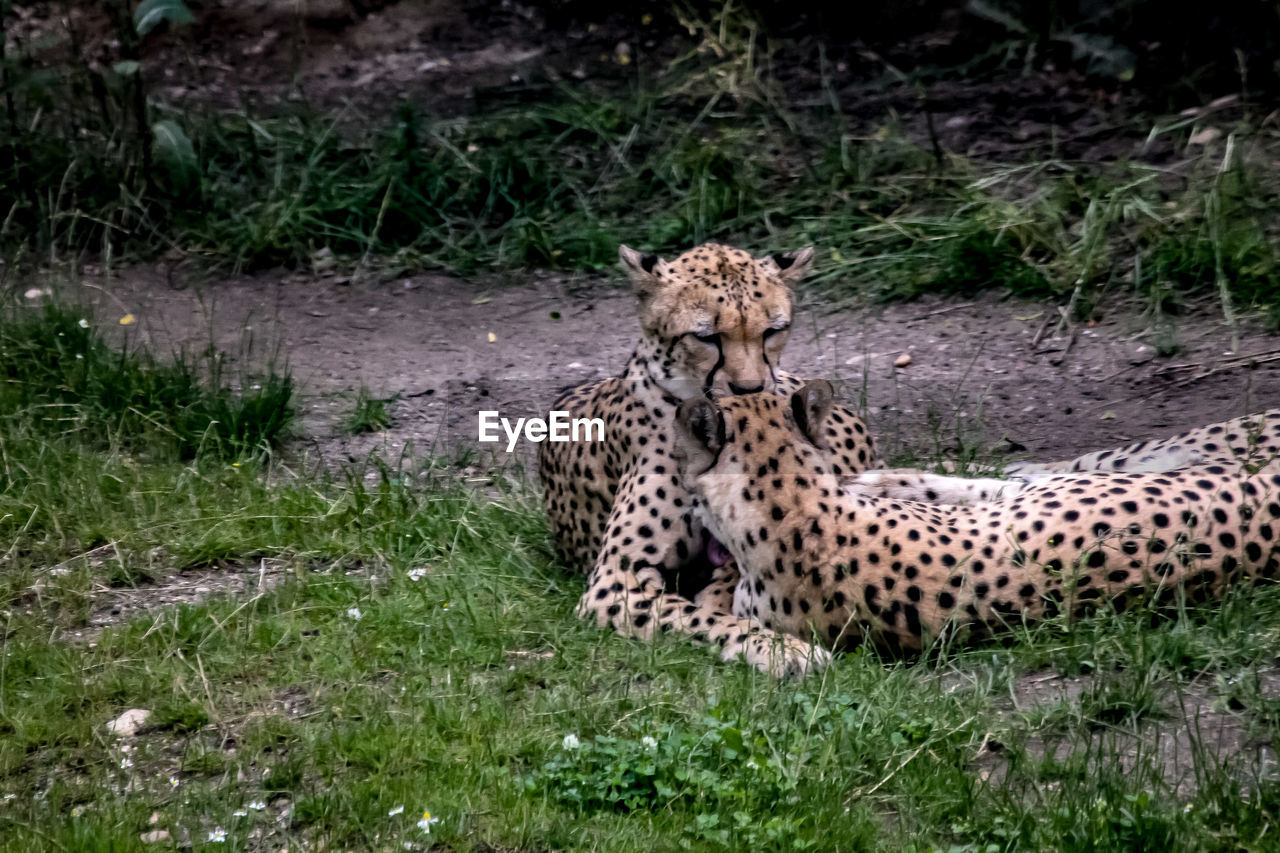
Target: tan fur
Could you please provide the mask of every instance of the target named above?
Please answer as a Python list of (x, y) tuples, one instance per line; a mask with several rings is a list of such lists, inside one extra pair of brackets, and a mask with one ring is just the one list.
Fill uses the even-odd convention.
[(1056, 475), (1094, 471), (1134, 473), (1160, 472), (1196, 466), (1266, 462), (1280, 452), (1280, 408), (1190, 430), (1162, 440), (1136, 442), (1122, 448), (1093, 452), (1064, 462), (1042, 463), (1021, 462), (1006, 466), (1004, 479), (972, 479), (932, 474), (910, 469), (883, 469), (864, 472), (846, 480), (845, 489), (865, 495), (947, 504), (965, 504), (1013, 497), (1035, 482)]
[[(683, 484), (698, 496), (703, 523), (737, 556), (740, 573), (733, 610), (765, 627), (835, 646), (867, 641), (893, 649), (917, 649), (944, 630), (964, 626), (980, 632), (1057, 613), (1079, 614), (1099, 604), (1145, 598), (1198, 600), (1219, 594), (1227, 582), (1246, 576), (1274, 578), (1280, 569), (1280, 465), (1271, 454), (1255, 454), (1252, 462), (1233, 461), (1161, 473), (1104, 472), (1050, 476), (1025, 487), (1016, 497), (959, 508), (846, 493), (819, 443), (832, 407), (829, 385), (810, 382), (791, 404), (773, 395), (684, 402), (678, 412), (676, 448)], [(1204, 429), (1239, 450), (1258, 449), (1257, 435), (1280, 436), (1280, 419), (1254, 417), (1267, 423), (1244, 439), (1237, 420)]]
[[(791, 316), (791, 286), (809, 270), (813, 250), (756, 258), (727, 246), (707, 243), (669, 262), (623, 247), (619, 254), (638, 296), (643, 337), (622, 375), (569, 389), (551, 407), (578, 417), (601, 417), (606, 423), (603, 443), (540, 443), (539, 469), (558, 554), (566, 564), (589, 571), (588, 588), (578, 607), (582, 614), (631, 636), (648, 637), (656, 630), (676, 631), (722, 647), (725, 659), (740, 656), (771, 672), (801, 672), (823, 657), (797, 638), (782, 636), (728, 613), (732, 597), (731, 570), (712, 573), (704, 554), (704, 529), (691, 513), (692, 498), (677, 481), (670, 453), (671, 420), (680, 399), (695, 394), (755, 390), (759, 397), (791, 392), (801, 383), (777, 368)], [(878, 464), (869, 432), (853, 412), (837, 408), (829, 421), (832, 466), (848, 476)]]

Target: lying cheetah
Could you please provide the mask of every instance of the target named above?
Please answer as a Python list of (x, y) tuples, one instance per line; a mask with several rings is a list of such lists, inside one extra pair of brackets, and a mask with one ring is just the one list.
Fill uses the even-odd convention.
[(918, 649), (945, 629), (967, 626), (980, 631), (1060, 613), (1078, 614), (1103, 602), (1125, 603), (1129, 598), (1185, 595), (1192, 600), (1218, 594), (1227, 582), (1246, 575), (1273, 579), (1280, 568), (1280, 462), (1214, 464), (1164, 473), (1103, 472), (1052, 476), (1029, 485), (1013, 498), (965, 507), (934, 505), (846, 493), (821, 448), (832, 407), (831, 386), (820, 381), (807, 384), (788, 401), (773, 395), (687, 400), (677, 409), (674, 453), (682, 482), (699, 498), (702, 520), (738, 559), (741, 575), (731, 606), (737, 616), (758, 619), (763, 626), (833, 646), (868, 641), (889, 649)]
[[(558, 554), (567, 565), (589, 570), (588, 587), (578, 611), (627, 634), (648, 638), (654, 630), (672, 630), (721, 644), (726, 659), (741, 655), (759, 667), (775, 672), (809, 666), (808, 645), (794, 638), (781, 638), (716, 606), (713, 597), (688, 598), (707, 583), (708, 573), (728, 560), (723, 550), (707, 550), (708, 537), (692, 514), (690, 496), (679, 483), (669, 456), (671, 419), (680, 400), (696, 394), (791, 394), (801, 383), (777, 368), (792, 317), (792, 286), (810, 270), (813, 249), (758, 258), (725, 246), (707, 243), (669, 262), (622, 247), (619, 255), (638, 296), (642, 339), (621, 375), (568, 389), (552, 406), (573, 416), (604, 419), (604, 442), (540, 443), (539, 469)], [(851, 475), (879, 464), (870, 435), (854, 412), (835, 406), (826, 422), (830, 465), (837, 475)]]

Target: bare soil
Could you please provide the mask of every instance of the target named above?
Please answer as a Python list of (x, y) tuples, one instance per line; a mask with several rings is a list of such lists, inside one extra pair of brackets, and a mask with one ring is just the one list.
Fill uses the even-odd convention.
[[(465, 282), (437, 274), (354, 282), (343, 277), (272, 273), (193, 281), (153, 265), (129, 269), (111, 281), (86, 279), (85, 290), (104, 317), (129, 311), (139, 316), (138, 332), (160, 349), (216, 347), (234, 355), (252, 337), (256, 354), (243, 356), (249, 368), (277, 350), (301, 381), (304, 441), (331, 462), (359, 460), (375, 449), (395, 455), (411, 444), (417, 454), (449, 454), (476, 445), (478, 411), (494, 410), (511, 419), (545, 413), (561, 386), (620, 372), (638, 335), (632, 294), (610, 281), (530, 273), (518, 288), (499, 280)], [(1280, 404), (1279, 345), (1256, 318), (1244, 318), (1233, 332), (1211, 303), (1173, 320), (1172, 331), (1155, 333), (1149, 319), (1118, 307), (1100, 319), (1059, 329), (1056, 306), (986, 295), (967, 301), (924, 300), (833, 313), (802, 303), (795, 318), (783, 366), (799, 374), (841, 382), (850, 401), (865, 403), (866, 416), (888, 453), (924, 461), (957, 452), (959, 439), (985, 452), (1046, 461), (1163, 435)], [(350, 435), (343, 424), (359, 387), (390, 401), (391, 429), (369, 435)], [(1155, 338), (1181, 347), (1171, 358), (1157, 355)], [(894, 367), (902, 354), (910, 355), (910, 365)]]

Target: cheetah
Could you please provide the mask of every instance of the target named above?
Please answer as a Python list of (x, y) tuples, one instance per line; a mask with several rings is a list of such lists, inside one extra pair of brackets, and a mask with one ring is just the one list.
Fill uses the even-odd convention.
[(943, 632), (964, 629), (977, 636), (1062, 613), (1073, 618), (1104, 603), (1122, 605), (1134, 599), (1206, 600), (1239, 578), (1274, 579), (1280, 569), (1280, 461), (1220, 462), (1162, 473), (1117, 471), (1058, 474), (1031, 483), (1011, 498), (965, 506), (935, 505), (844, 491), (822, 447), (832, 403), (831, 385), (816, 380), (786, 399), (775, 395), (687, 400), (677, 409), (673, 453), (681, 482), (696, 496), (701, 521), (737, 559), (741, 576), (730, 607), (736, 616), (758, 620), (761, 626), (835, 648), (866, 642), (891, 651), (918, 650)]
[(1211, 464), (1228, 465), (1266, 462), (1280, 454), (1280, 408), (1190, 430), (1165, 439), (1137, 442), (1121, 448), (1094, 452), (1063, 462), (1039, 463), (1021, 462), (1005, 466), (1003, 478), (965, 478), (927, 473), (913, 469), (887, 469), (869, 470), (845, 479), (845, 487), (867, 495), (942, 504), (965, 504), (1013, 497), (1035, 482), (1069, 473), (1100, 472), (1125, 473), (1161, 472)]
[[(677, 480), (670, 456), (670, 421), (681, 399), (694, 395), (789, 395), (802, 383), (777, 368), (792, 318), (792, 288), (809, 271), (814, 255), (812, 248), (754, 258), (743, 250), (707, 243), (668, 261), (622, 246), (619, 257), (638, 298), (642, 339), (620, 375), (566, 389), (552, 407), (574, 417), (602, 418), (605, 428), (604, 441), (539, 444), (539, 471), (558, 556), (567, 566), (588, 572), (588, 587), (578, 606), (579, 614), (629, 635), (647, 639), (656, 630), (683, 633), (699, 641), (719, 643), (724, 659), (742, 656), (759, 668), (774, 672), (807, 669), (816, 659), (805, 642), (772, 633), (715, 605), (724, 601), (723, 584), (735, 580), (724, 551), (713, 546), (693, 513), (690, 496)], [(833, 405), (827, 423), (830, 467), (840, 476), (849, 476), (880, 464), (865, 424), (850, 410)]]

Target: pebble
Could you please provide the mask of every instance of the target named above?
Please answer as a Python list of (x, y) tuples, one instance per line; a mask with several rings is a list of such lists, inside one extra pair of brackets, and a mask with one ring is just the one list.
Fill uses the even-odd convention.
[(150, 710), (134, 708), (126, 711), (118, 717), (106, 724), (108, 731), (118, 736), (131, 737), (143, 726), (152, 714)]

